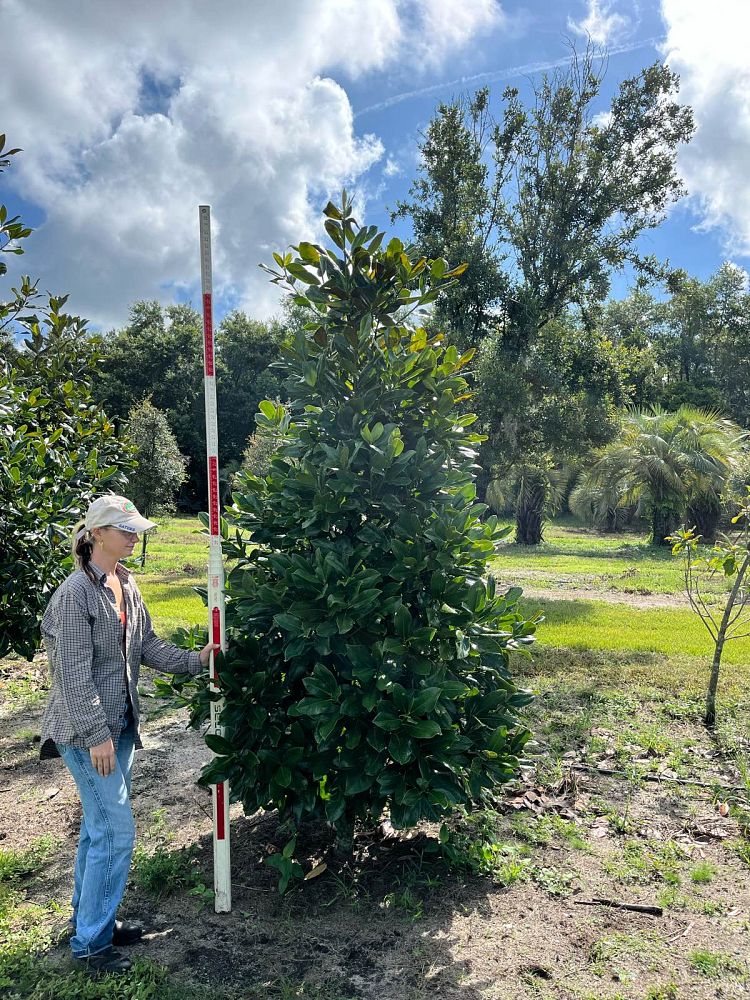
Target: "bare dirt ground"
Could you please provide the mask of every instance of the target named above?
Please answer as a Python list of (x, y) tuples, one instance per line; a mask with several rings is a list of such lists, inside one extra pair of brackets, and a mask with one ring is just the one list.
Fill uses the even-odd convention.
[(580, 584), (580, 577), (576, 578), (578, 585), (573, 584), (570, 579), (562, 577), (552, 586), (536, 586), (535, 579), (541, 577), (549, 580), (549, 572), (525, 569), (521, 572), (504, 575), (493, 570), (493, 575), (498, 583), (506, 587), (522, 585), (525, 598), (531, 599), (576, 601), (583, 600), (595, 600), (610, 603), (619, 603), (638, 608), (690, 608), (689, 601), (685, 593), (642, 593), (635, 591), (601, 589), (592, 584), (589, 588)]
[[(414, 835), (385, 839), (363, 832), (357, 837), (354, 859), (331, 854), (326, 827), (305, 828), (297, 852), (306, 869), (326, 858), (328, 871), (281, 898), (263, 857), (283, 845), (274, 813), (245, 819), (238, 804), (232, 807), (233, 911), (220, 915), (183, 892), (157, 900), (132, 886), (126, 894), (122, 913), (145, 921), (149, 934), (133, 951), (168, 966), (176, 980), (232, 989), (278, 985), (281, 980), (329, 989), (334, 998), (422, 1000), (505, 1000), (509, 998), (722, 998), (747, 996), (750, 946), (750, 871), (732, 847), (738, 826), (709, 789), (679, 783), (627, 782), (592, 771), (560, 771), (554, 780), (530, 773), (498, 802), (496, 820), (509, 857), (523, 859), (517, 880), (506, 867), (503, 885), (489, 876), (450, 874), (427, 859), (423, 850), (438, 828), (424, 825)], [(28, 902), (69, 899), (80, 811), (74, 784), (61, 761), (39, 763), (36, 741), (42, 703), (13, 705), (7, 698), (0, 711), (0, 847), (22, 849), (44, 834), (54, 838), (56, 848), (40, 871), (23, 883)], [(152, 826), (156, 809), (173, 837), (169, 848), (196, 846), (198, 866), (208, 885), (212, 881), (210, 797), (193, 783), (210, 755), (198, 734), (185, 729), (185, 715), (179, 711), (148, 722), (143, 733), (145, 749), (135, 755), (132, 801), (141, 840)], [(740, 779), (696, 723), (676, 722), (694, 752), (693, 776), (734, 786)], [(660, 917), (577, 903), (595, 897), (652, 905), (672, 892), (671, 902)], [(623, 767), (606, 749), (617, 739), (616, 726), (594, 730), (602, 766)], [(717, 968), (698, 969), (696, 954), (722, 955)], [(714, 873), (706, 884), (691, 880), (696, 865)], [(66, 961), (63, 943), (49, 954), (54, 964)], [(552, 831), (544, 843), (540, 832), (546, 822)], [(569, 765), (586, 759), (571, 750)]]

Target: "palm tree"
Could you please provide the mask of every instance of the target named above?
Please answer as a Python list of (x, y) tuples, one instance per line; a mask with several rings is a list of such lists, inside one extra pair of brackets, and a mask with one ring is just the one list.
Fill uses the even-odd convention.
[(588, 468), (580, 472), (568, 499), (569, 510), (584, 521), (594, 525), (600, 530), (608, 532), (616, 532), (627, 518), (629, 513), (622, 488), (617, 483), (607, 484), (593, 484), (590, 480)]
[(715, 532), (719, 508), (716, 502), (725, 480), (738, 459), (747, 434), (734, 423), (715, 412), (685, 404), (672, 413), (656, 406), (648, 409), (633, 408), (624, 413), (620, 436), (601, 452), (597, 461), (585, 472), (576, 488), (577, 497), (603, 498), (606, 510), (639, 503), (650, 517), (653, 543), (661, 546), (677, 526), (688, 508), (693, 516), (700, 511), (709, 534)]
[(566, 490), (575, 473), (569, 466), (554, 466), (551, 461), (542, 459), (535, 464), (526, 463), (515, 466), (500, 476), (492, 469), (485, 494), (486, 501), (495, 513), (514, 513), (516, 521), (515, 543), (519, 544), (532, 545), (543, 541), (544, 521), (562, 508)]

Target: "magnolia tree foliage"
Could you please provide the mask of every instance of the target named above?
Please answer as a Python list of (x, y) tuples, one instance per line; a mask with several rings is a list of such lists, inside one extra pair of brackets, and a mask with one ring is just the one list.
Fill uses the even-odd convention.
[[(426, 260), (395, 238), (384, 245), (384, 234), (356, 224), (346, 194), (340, 207), (327, 205), (325, 226), (333, 246), (299, 243), (297, 254), (275, 255), (274, 281), (292, 288), (297, 304), (312, 309), (314, 318), (281, 353), (287, 408), (264, 400), (256, 422), (283, 439), (265, 477), (240, 472), (227, 519), (225, 553), (237, 559), (228, 578), (227, 627), (229, 648), (219, 667), (225, 737), (206, 738), (218, 755), (202, 774), (203, 784), (226, 778), (248, 813), (276, 807), (291, 829), (304, 818), (325, 818), (344, 843), (351, 841), (355, 820), (377, 823), (386, 807), (397, 829), (440, 818), (459, 804), (475, 801), (515, 775), (528, 734), (517, 715), (531, 695), (515, 686), (509, 671), (510, 652), (531, 642), (535, 624), (518, 614), (519, 588), (500, 594), (485, 569), (505, 532), (475, 499), (476, 435), (465, 404), (471, 395), (465, 372), (473, 351), (461, 355), (405, 318), (433, 300), (460, 272), (441, 259)], [(291, 858), (293, 839), (275, 860), (284, 880), (300, 871)], [(193, 718), (205, 717), (205, 696)]]
[(70, 551), (65, 548), (72, 525), (82, 518), (93, 496), (123, 487), (129, 452), (116, 438), (114, 427), (92, 399), (88, 375), (89, 355), (83, 369), (77, 347), (64, 336), (68, 318), (59, 310), (52, 329), (35, 331), (14, 365), (0, 362), (0, 423), (4, 424), (0, 442), (0, 657), (11, 651), (30, 658), (40, 642), (39, 620), (50, 595), (71, 569)]

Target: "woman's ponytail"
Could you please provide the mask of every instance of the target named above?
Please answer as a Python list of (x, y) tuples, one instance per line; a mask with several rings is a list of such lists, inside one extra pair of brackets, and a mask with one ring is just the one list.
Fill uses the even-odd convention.
[(96, 575), (90, 564), (94, 548), (94, 539), (90, 532), (85, 527), (85, 522), (82, 521), (75, 527), (72, 542), (72, 553), (76, 567), (82, 569), (93, 582), (96, 582)]

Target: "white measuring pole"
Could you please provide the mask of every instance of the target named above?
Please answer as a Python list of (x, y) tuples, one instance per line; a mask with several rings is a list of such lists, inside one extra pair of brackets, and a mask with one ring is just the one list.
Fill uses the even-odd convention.
[[(210, 641), (220, 645), (223, 652), (226, 648), (225, 629), (224, 578), (220, 525), (218, 450), (218, 432), (213, 325), (210, 206), (199, 206), (199, 225), (204, 347), (204, 376), (210, 543), (208, 569), (208, 622)], [(225, 781), (212, 786), (215, 912), (227, 912), (231, 911), (231, 880), (229, 802), (229, 784)], [(223, 736), (223, 730), (217, 721), (224, 702), (212, 702), (210, 707), (212, 732)], [(213, 653), (209, 665), (211, 691), (218, 690)]]

